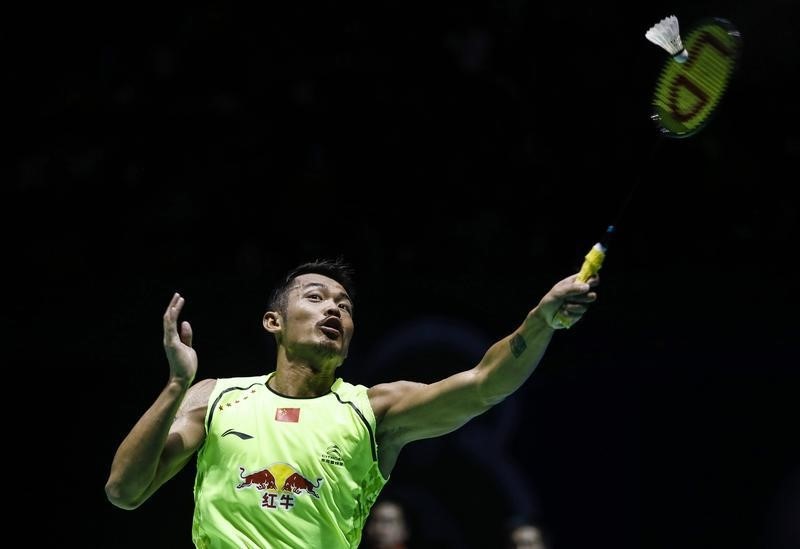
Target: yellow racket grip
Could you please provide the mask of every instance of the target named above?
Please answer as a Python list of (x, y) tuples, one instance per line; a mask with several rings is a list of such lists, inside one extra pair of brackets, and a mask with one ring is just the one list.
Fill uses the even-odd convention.
[(606, 252), (606, 248), (600, 243), (596, 243), (585, 257), (584, 261), (578, 275), (577, 275), (576, 280), (583, 282), (588, 281), (593, 275), (597, 274), (602, 266)]
[[(606, 248), (600, 243), (596, 243), (585, 256), (584, 261), (578, 274), (576, 280), (580, 282), (587, 282), (593, 275), (597, 274), (602, 266), (606, 253)], [(554, 323), (557, 328), (570, 328), (574, 320), (563, 314), (559, 309), (554, 318)]]

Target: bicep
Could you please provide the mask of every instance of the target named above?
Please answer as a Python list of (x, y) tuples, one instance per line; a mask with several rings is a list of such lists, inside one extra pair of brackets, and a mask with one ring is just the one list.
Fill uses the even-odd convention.
[(412, 441), (444, 435), (460, 427), (476, 416), (492, 407), (480, 395), (480, 372), (473, 369), (455, 374), (443, 380), (430, 384), (400, 382), (384, 385), (384, 412), (381, 417), (378, 430), (381, 438), (388, 439), (400, 446)]

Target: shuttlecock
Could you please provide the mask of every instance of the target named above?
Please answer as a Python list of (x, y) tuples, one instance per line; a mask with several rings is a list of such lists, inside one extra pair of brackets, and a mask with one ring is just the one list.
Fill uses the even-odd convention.
[(684, 47), (680, 36), (678, 20), (676, 16), (672, 15), (663, 19), (654, 25), (645, 33), (645, 37), (653, 43), (661, 47), (672, 55), (673, 59), (679, 63), (684, 63), (688, 58), (688, 52)]

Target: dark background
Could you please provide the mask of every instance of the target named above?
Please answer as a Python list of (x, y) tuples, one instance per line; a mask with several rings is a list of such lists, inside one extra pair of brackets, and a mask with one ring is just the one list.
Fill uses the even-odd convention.
[[(603, 270), (598, 302), (575, 329), (558, 333), (534, 378), (509, 400), (452, 435), (408, 447), (386, 489), (410, 507), (418, 546), (496, 547), (507, 517), (529, 511), (551, 532), (557, 549), (602, 546), (633, 548), (718, 547), (786, 548), (800, 545), (796, 285), (798, 121), (799, 4), (786, 0), (652, 4), (632, 8), (600, 3), (538, 3), (508, 0), (477, 3), (290, 3), (250, 10), (212, 3), (196, 7), (49, 8), (12, 19), (7, 108), (11, 174), (3, 192), (9, 306), (3, 316), (10, 392), (21, 403), (7, 409), (10, 426), (45, 443), (22, 460), (30, 480), (31, 509), (50, 517), (31, 533), (38, 539), (100, 547), (190, 547), (193, 472), (189, 466), (135, 513), (118, 510), (105, 500), (103, 488), (115, 447), (165, 383), (168, 369), (161, 345), (161, 316), (174, 290), (186, 296), (203, 377), (262, 374), (273, 367), (274, 346), (259, 325), (269, 289), (284, 271), (302, 261), (341, 254), (357, 267), (357, 334), (341, 376), (364, 385), (403, 378), (428, 382), (473, 365), (490, 343), (512, 331), (553, 283), (576, 270), (586, 252), (612, 221), (619, 227)], [(745, 38), (739, 68), (713, 120), (689, 140), (661, 139), (649, 118), (649, 100), (667, 54), (643, 38), (646, 28), (673, 12), (685, 27), (707, 16), (726, 17)], [(624, 218), (616, 213), (638, 181)]]

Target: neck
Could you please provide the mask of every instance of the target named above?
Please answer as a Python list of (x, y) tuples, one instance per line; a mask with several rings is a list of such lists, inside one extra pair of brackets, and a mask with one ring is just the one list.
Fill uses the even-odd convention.
[(277, 365), (276, 372), (269, 380), (269, 386), (275, 391), (285, 396), (301, 398), (312, 398), (322, 396), (328, 393), (335, 380), (334, 368), (324, 368), (320, 369), (308, 363), (288, 362), (283, 362), (279, 360)]

